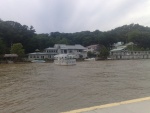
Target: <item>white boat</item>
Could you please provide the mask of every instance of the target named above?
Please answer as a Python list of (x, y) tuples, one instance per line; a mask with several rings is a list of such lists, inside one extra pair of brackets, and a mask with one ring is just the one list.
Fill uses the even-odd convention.
[(33, 60), (30, 62), (35, 63), (45, 63), (45, 61), (43, 60)]
[(57, 54), (59, 55), (55, 55), (54, 58), (55, 58), (54, 63), (58, 65), (75, 65), (76, 63), (76, 58), (75, 60), (74, 55), (66, 54)]
[(83, 60), (90, 61), (95, 61), (97, 59), (93, 58), (87, 58), (89, 59), (85, 59)]

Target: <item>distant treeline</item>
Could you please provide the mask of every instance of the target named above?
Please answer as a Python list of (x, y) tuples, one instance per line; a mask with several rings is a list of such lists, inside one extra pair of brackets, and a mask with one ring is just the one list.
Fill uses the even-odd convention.
[(45, 34), (37, 34), (33, 26), (29, 27), (25, 25), (21, 25), (20, 23), (12, 21), (6, 21), (0, 20), (0, 54), (10, 53), (10, 49), (13, 43), (21, 43), (25, 49), (25, 53), (28, 53), (33, 52), (37, 49), (41, 50), (41, 51), (48, 47), (53, 46), (55, 45), (53, 44), (80, 44), (84, 46), (87, 46), (93, 44), (98, 44), (103, 45), (108, 48), (110, 49), (114, 43), (121, 41), (125, 43), (129, 42), (133, 42), (139, 46), (145, 49), (149, 49), (150, 47), (150, 29), (149, 27), (145, 27), (138, 24), (134, 24), (126, 25), (122, 26), (106, 32), (101, 32), (103, 31), (96, 30), (92, 32), (88, 31), (84, 31), (73, 33), (67, 33), (53, 32)]

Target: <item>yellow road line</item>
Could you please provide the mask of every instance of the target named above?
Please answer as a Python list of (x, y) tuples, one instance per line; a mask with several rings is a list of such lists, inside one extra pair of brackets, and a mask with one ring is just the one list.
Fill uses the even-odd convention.
[(116, 103), (112, 103), (98, 106), (94, 106), (92, 107), (86, 108), (75, 110), (70, 111), (66, 112), (61, 112), (64, 113), (79, 113), (88, 111), (92, 111), (93, 110), (105, 108), (117, 106), (125, 104), (129, 104), (143, 101), (150, 100), (150, 97), (144, 97), (146, 98), (141, 98), (137, 99), (129, 100)]

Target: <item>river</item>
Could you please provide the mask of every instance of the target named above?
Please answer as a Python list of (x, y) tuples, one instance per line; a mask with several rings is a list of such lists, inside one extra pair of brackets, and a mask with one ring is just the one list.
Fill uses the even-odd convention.
[(99, 61), (79, 62), (74, 66), (58, 66), (52, 63), (38, 63), (16, 64), (0, 64), (0, 113), (58, 113), (67, 111), (77, 109), (99, 105), (139, 98), (150, 96), (150, 60), (109, 60), (107, 61)]

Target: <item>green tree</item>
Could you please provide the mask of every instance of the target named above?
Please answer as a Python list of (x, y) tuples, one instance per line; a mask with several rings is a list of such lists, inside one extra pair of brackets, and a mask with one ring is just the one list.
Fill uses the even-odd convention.
[(107, 58), (109, 55), (109, 50), (104, 46), (103, 45), (100, 49), (100, 52), (99, 57), (102, 59), (107, 59)]
[(2, 39), (0, 39), (0, 55), (5, 53), (5, 49), (6, 49), (4, 42), (3, 43)]
[[(73, 33), (66, 33), (54, 32), (43, 34), (37, 34), (33, 26), (28, 27), (27, 25), (21, 25), (20, 23), (12, 21), (4, 21), (0, 19), (0, 37), (1, 39), (3, 44), (0, 45), (2, 50), (0, 50), (1, 54), (4, 52), (6, 53), (9, 52), (10, 49), (12, 44), (15, 43), (21, 43), (23, 46), (25, 50), (25, 53), (29, 53), (34, 52), (34, 50), (38, 48), (38, 49), (43, 50), (48, 47), (53, 46), (53, 45), (58, 43), (63, 44), (69, 44), (73, 45), (76, 44), (80, 44), (84, 46), (86, 46), (94, 44), (98, 44), (103, 45), (107, 48), (111, 49), (112, 48), (114, 43), (118, 42), (122, 42), (127, 43), (131, 41), (137, 45), (141, 48), (143, 47), (144, 49), (149, 48), (150, 48), (150, 27), (145, 27), (138, 24), (123, 25), (123, 26), (113, 29), (109, 31), (103, 32), (98, 30), (92, 31), (94, 32), (88, 31), (84, 31)], [(3, 48), (4, 44), (5, 46), (5, 51), (2, 52)]]
[(11, 46), (11, 51), (10, 49), (11, 54), (16, 54), (20, 57), (22, 57), (24, 55), (24, 51), (23, 46), (21, 43), (16, 43)]
[(134, 39), (139, 37), (140, 33), (141, 32), (137, 30), (133, 30), (135, 31), (132, 31), (127, 34), (128, 36), (128, 42), (132, 42)]
[(87, 57), (89, 58), (96, 57), (96, 54), (90, 51), (87, 52)]
[(62, 38), (62, 39), (57, 42), (57, 43), (62, 44), (69, 44), (67, 39), (66, 38)]

